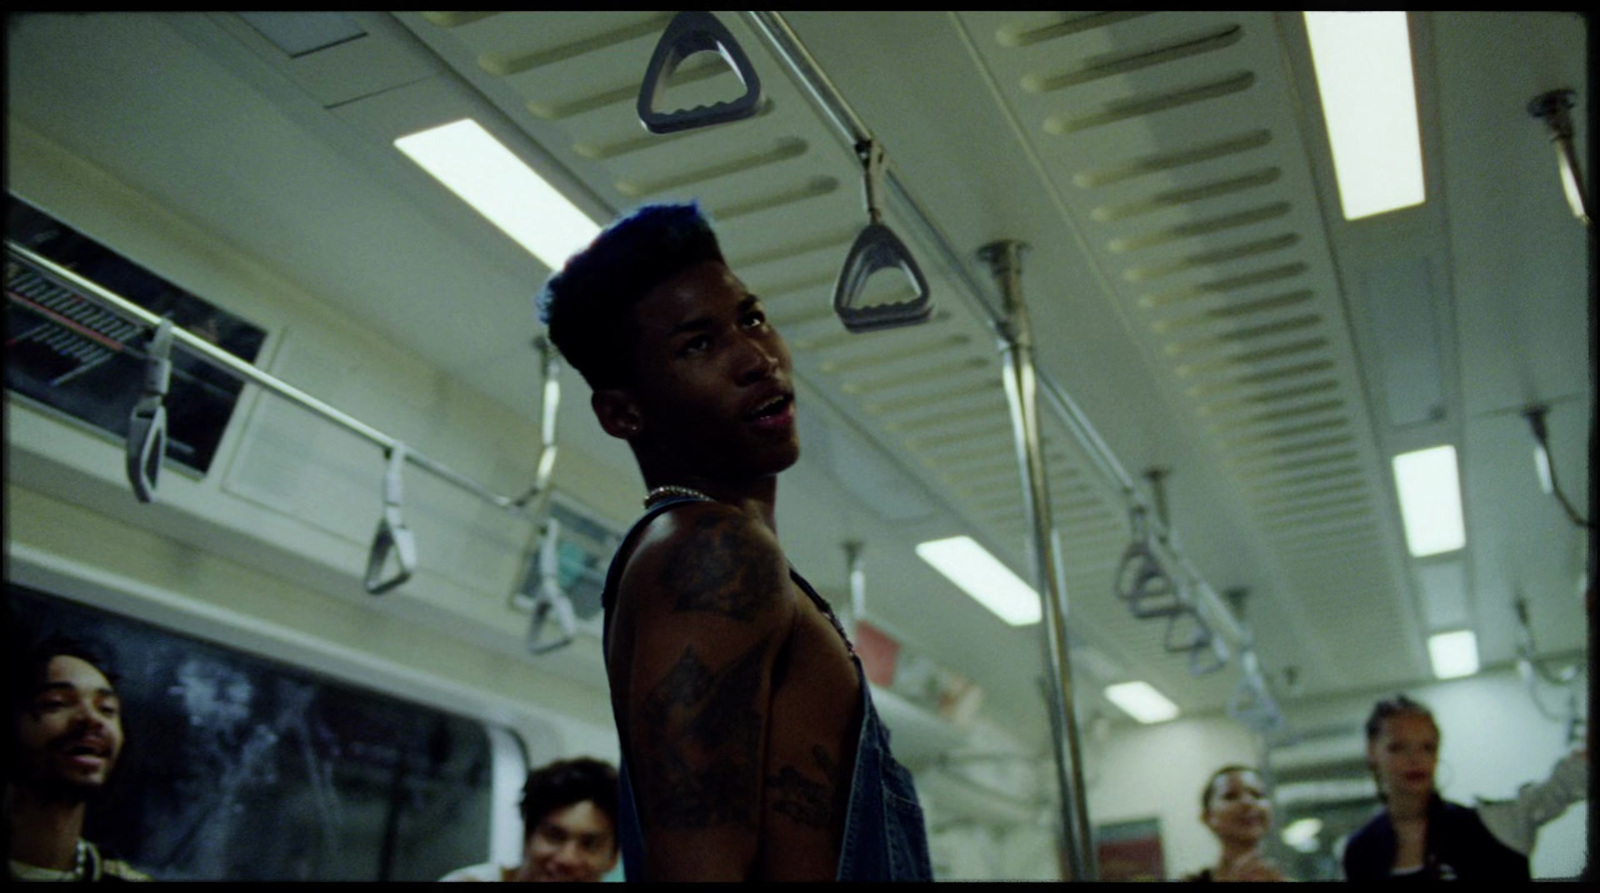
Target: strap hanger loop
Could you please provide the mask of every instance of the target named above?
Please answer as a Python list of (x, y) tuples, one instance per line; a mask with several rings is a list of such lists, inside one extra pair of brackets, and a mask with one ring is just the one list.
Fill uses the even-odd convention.
[[(759, 111), (761, 87), (758, 74), (732, 34), (713, 14), (703, 11), (683, 11), (673, 18), (658, 42), (649, 62), (637, 102), (637, 114), (644, 127), (653, 134), (666, 134), (736, 121), (752, 117)], [(662, 98), (671, 75), (688, 56), (701, 51), (715, 51), (728, 63), (745, 87), (745, 93), (737, 99), (668, 112), (656, 111), (655, 106)]]
[[(388, 462), (385, 476), (383, 513), (371, 548), (365, 580), (365, 587), (370, 594), (381, 595), (401, 585), (411, 578), (416, 566), (416, 550), (413, 534), (405, 525), (402, 513), (402, 473), (408, 450), (404, 443), (397, 442), (385, 452)], [(398, 562), (398, 570), (388, 580), (380, 577), (391, 553)]]
[[(857, 145), (857, 152), (863, 162), (866, 200), (870, 221), (853, 243), (835, 285), (833, 301), (835, 312), (848, 330), (859, 333), (917, 324), (926, 321), (931, 315), (930, 293), (926, 278), (907, 247), (882, 221), (880, 186), (886, 162), (885, 151), (875, 142), (868, 140)], [(915, 286), (912, 300), (857, 307), (866, 281), (872, 274), (890, 267), (898, 267)]]
[(1127, 603), (1134, 616), (1141, 619), (1157, 617), (1170, 617), (1188, 609), (1183, 595), (1157, 559), (1149, 543), (1149, 534), (1144, 521), (1144, 509), (1136, 505), (1130, 511), (1130, 523), (1133, 533), (1133, 541), (1125, 551), (1116, 574), (1114, 591), (1118, 598)]
[(170, 357), (173, 338), (173, 324), (170, 318), (163, 318), (149, 341), (142, 396), (131, 411), (126, 448), (126, 470), (136, 497), (143, 503), (153, 502), (167, 442), (167, 413), (163, 402), (169, 390), (172, 364)]
[[(575, 612), (571, 601), (560, 587), (559, 564), (559, 544), (560, 524), (554, 516), (546, 519), (540, 546), (540, 579), (532, 600), (532, 615), (526, 639), (526, 647), (534, 655), (546, 654), (569, 644), (574, 640), (577, 628)], [(553, 618), (558, 635), (546, 641), (545, 631)]]

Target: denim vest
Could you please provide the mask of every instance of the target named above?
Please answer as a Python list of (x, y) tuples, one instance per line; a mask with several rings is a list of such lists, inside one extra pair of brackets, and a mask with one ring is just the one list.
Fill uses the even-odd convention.
[[(851, 648), (862, 695), (862, 714), (845, 827), (835, 879), (843, 881), (932, 881), (932, 874), (923, 816), (910, 773), (891, 756), (889, 731), (878, 718), (861, 664)], [(624, 743), (619, 775), (619, 842), (627, 882), (644, 880), (644, 837), (633, 793)], [(625, 554), (636, 535), (658, 515), (675, 505), (695, 501), (691, 496), (666, 499), (649, 509), (629, 530), (617, 552)], [(605, 647), (609, 656), (610, 611), (624, 565), (614, 559), (609, 569), (602, 598), (605, 609)], [(832, 613), (811, 586), (791, 568), (790, 576), (825, 615)]]

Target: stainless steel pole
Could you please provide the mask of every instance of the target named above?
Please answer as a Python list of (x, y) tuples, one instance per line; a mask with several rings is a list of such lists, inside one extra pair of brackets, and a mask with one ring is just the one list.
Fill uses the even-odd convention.
[(1011, 413), (1027, 513), (1033, 528), (1033, 554), (1042, 591), (1046, 657), (1051, 669), (1048, 678), (1062, 807), (1062, 820), (1071, 877), (1067, 880), (1090, 881), (1097, 879), (1082, 773), (1082, 758), (1075, 712), (1066, 625), (1066, 595), (1058, 566), (1039, 422), (1038, 396), (1029, 318), (1021, 291), (1021, 255), (1026, 246), (1016, 241), (999, 241), (982, 247), (978, 256), (989, 265), (1000, 288), (1006, 313), (998, 327), (1006, 360), (1004, 381)]

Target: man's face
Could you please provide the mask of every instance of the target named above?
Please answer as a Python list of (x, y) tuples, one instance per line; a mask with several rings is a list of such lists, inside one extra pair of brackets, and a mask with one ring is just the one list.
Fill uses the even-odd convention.
[(90, 663), (75, 657), (59, 655), (50, 659), (44, 681), (33, 693), (16, 720), (22, 770), (20, 782), (47, 796), (71, 800), (84, 800), (107, 784), (123, 744), (119, 699), (106, 677)]
[(523, 862), (514, 879), (526, 881), (563, 881), (598, 882), (614, 867), (618, 859), (618, 849), (614, 826), (610, 818), (589, 799), (553, 810), (535, 827), (527, 838)]
[(795, 423), (791, 358), (786, 344), (767, 320), (763, 307), (723, 263), (710, 261), (692, 267), (654, 288), (635, 306), (637, 382), (627, 390), (635, 397), (642, 419), (642, 435), (639, 440), (666, 469), (714, 479), (739, 480), (770, 476), (791, 466), (799, 457), (799, 444)]

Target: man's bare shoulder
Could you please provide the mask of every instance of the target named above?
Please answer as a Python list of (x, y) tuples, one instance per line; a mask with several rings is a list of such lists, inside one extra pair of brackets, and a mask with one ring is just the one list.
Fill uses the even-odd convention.
[(787, 562), (772, 530), (734, 507), (722, 503), (702, 502), (676, 508), (652, 520), (629, 558), (621, 580), (619, 597), (643, 609), (647, 604), (659, 611), (708, 613), (746, 622), (788, 601)]

